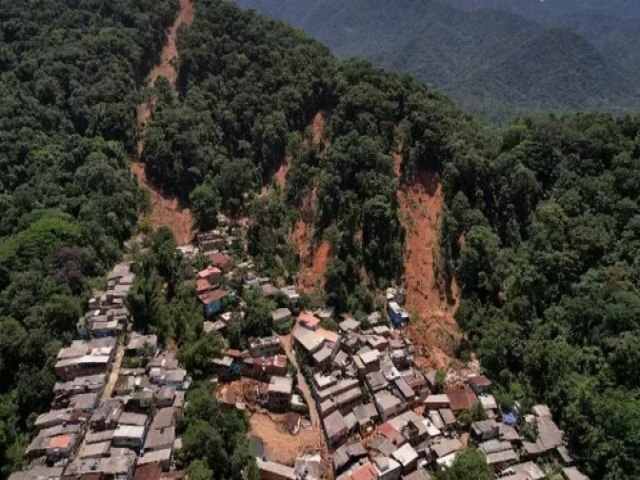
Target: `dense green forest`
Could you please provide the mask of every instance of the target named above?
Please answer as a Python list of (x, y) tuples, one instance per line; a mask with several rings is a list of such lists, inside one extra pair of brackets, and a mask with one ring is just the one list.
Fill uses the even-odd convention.
[[(179, 32), (179, 94), (176, 99), (163, 84), (157, 85), (159, 105), (145, 136), (145, 163), (150, 178), (171, 191), (203, 205), (219, 205), (224, 211), (260, 220), (249, 229), (249, 250), (268, 272), (284, 275), (296, 273), (296, 259), (285, 239), (305, 197), (316, 190), (314, 223), (317, 243), (324, 238), (330, 240), (332, 256), (327, 275), (327, 299), (342, 310), (369, 312), (373, 301), (367, 286), (386, 286), (401, 277), (403, 241), (396, 196), (397, 181), (391, 164), (399, 124), (408, 133), (404, 143), (414, 162), (438, 163), (439, 148), (466, 152), (466, 144), (458, 138), (477, 129), (449, 100), (412, 80), (387, 74), (360, 61), (338, 62), (322, 46), (290, 28), (223, 2), (209, 0), (200, 2), (198, 13), (192, 26)], [(291, 158), (284, 200), (278, 194), (256, 199), (257, 187), (270, 182), (271, 175), (288, 154)], [(331, 112), (326, 131), (329, 149), (311, 145), (306, 130), (314, 115), (323, 109)], [(195, 209), (197, 223), (209, 225), (213, 218), (207, 207)], [(364, 285), (363, 266), (370, 285)]]
[[(431, 169), (442, 173), (447, 202), (441, 273), (458, 277), (464, 294), (458, 320), (469, 333), (470, 346), (476, 349), (487, 372), (501, 383), (503, 405), (544, 399), (554, 407), (574, 449), (594, 478), (634, 478), (637, 474), (638, 390), (629, 372), (637, 347), (638, 268), (635, 258), (638, 186), (634, 184), (640, 150), (638, 119), (590, 114), (520, 120), (496, 136), (459, 112), (448, 100), (407, 78), (385, 74), (359, 61), (335, 62), (320, 48), (289, 28), (211, 0), (191, 28), (181, 35), (180, 96), (161, 107), (161, 120), (196, 98), (209, 106), (198, 111), (210, 127), (194, 131), (217, 132), (232, 163), (257, 186), (267, 181), (285, 152), (293, 156), (283, 202), (277, 194), (259, 199), (225, 192), (225, 164), (191, 168), (190, 158), (174, 164), (178, 171), (198, 175), (184, 189), (203, 184), (214, 190), (223, 205), (247, 212), (257, 207), (259, 224), (278, 228), (256, 228), (250, 246), (258, 256), (281, 257), (270, 248), (275, 238), (282, 241), (301, 198), (317, 185), (316, 235), (332, 240), (332, 259), (327, 278), (328, 298), (342, 309), (365, 309), (371, 300), (366, 286), (380, 286), (401, 275), (401, 235), (390, 154), (401, 137), (405, 156), (401, 181), (409, 182), (417, 169)], [(317, 109), (330, 112), (327, 130), (330, 146), (325, 152), (309, 146), (308, 133), (298, 136)], [(152, 126), (149, 135), (170, 141), (177, 124)], [(218, 34), (205, 45), (201, 28)], [(278, 132), (271, 143), (262, 140), (263, 131)], [(239, 99), (232, 85), (253, 93)], [(268, 258), (266, 265), (278, 265), (277, 258)]]
[(586, 470), (595, 478), (616, 479), (637, 478), (640, 473), (640, 387), (635, 370), (640, 350), (640, 214), (640, 117), (613, 118), (594, 114), (576, 114), (567, 116), (519, 120), (502, 132), (499, 148), (461, 163), (446, 163), (443, 172), (448, 207), (443, 246), (448, 259), (443, 270), (456, 274), (462, 289), (462, 302), (458, 315), (459, 324), (466, 330), (485, 370), (504, 385), (503, 403), (519, 399), (542, 399), (549, 402), (561, 420), (573, 450), (585, 461)]
[(0, 190), (0, 390), (0, 477), (21, 466), (32, 416), (48, 408), (54, 380), (53, 361), (60, 347), (74, 337), (75, 325), (97, 280), (120, 258), (120, 244), (134, 232), (140, 196), (129, 173), (127, 152), (133, 146), (138, 88), (162, 45), (164, 27), (172, 21), (177, 4), (170, 0), (107, 0), (78, 2), (70, 0), (7, 1), (0, 1)]
[(332, 49), (340, 57), (360, 56), (393, 71), (406, 73), (445, 92), (462, 106), (496, 123), (504, 123), (521, 113), (585, 109), (616, 111), (632, 109), (640, 105), (638, 84), (640, 32), (635, 14), (638, 10), (633, 1), (609, 2), (514, 0), (399, 0), (392, 2), (380, 0), (235, 0), (238, 4), (296, 25)]
[(606, 58), (622, 69), (636, 75), (640, 69), (640, 3), (634, 0), (565, 0), (540, 2), (536, 0), (452, 0), (456, 5), (469, 10), (476, 10), (483, 15), (487, 9), (506, 11), (535, 22), (547, 28), (568, 30), (584, 38)]
[[(164, 81), (157, 82), (158, 107), (145, 134), (145, 159), (148, 176), (160, 187), (191, 202), (199, 226), (214, 227), (216, 210), (250, 218), (248, 249), (264, 272), (284, 277), (296, 274), (299, 260), (286, 240), (305, 203), (311, 198), (315, 245), (325, 238), (332, 245), (326, 285), (327, 301), (344, 311), (367, 313), (374, 307), (373, 291), (398, 281), (402, 275), (403, 234), (396, 195), (398, 182), (409, 182), (420, 168), (441, 173), (447, 204), (439, 269), (443, 278), (456, 276), (463, 290), (458, 319), (470, 340), (459, 347), (462, 357), (474, 348), (487, 372), (500, 383), (499, 400), (505, 407), (540, 400), (549, 402), (592, 478), (631, 479), (640, 476), (640, 385), (634, 372), (640, 349), (640, 264), (637, 259), (640, 246), (640, 118), (585, 114), (521, 119), (497, 133), (465, 114), (442, 95), (405, 76), (387, 74), (362, 61), (338, 61), (305, 34), (218, 0), (199, 0), (194, 24), (180, 31), (177, 93)], [(21, 466), (33, 414), (47, 408), (53, 383), (52, 360), (61, 344), (70, 340), (88, 295), (121, 254), (120, 245), (135, 232), (138, 213), (145, 203), (128, 171), (127, 158), (135, 139), (135, 115), (143, 78), (156, 59), (165, 28), (177, 8), (174, 1), (6, 1), (0, 0), (0, 110), (0, 169), (0, 379), (0, 463), (2, 476)], [(202, 334), (201, 315), (188, 274), (193, 266), (175, 252), (175, 239), (164, 227), (153, 234), (148, 252), (134, 252), (136, 281), (127, 300), (136, 328), (176, 341), (181, 361), (197, 381), (204, 377), (210, 358), (221, 351), (219, 336)], [(247, 454), (245, 417), (223, 414), (205, 386), (193, 390), (178, 428), (185, 444), (180, 462), (194, 479), (240, 478), (242, 468), (254, 480), (254, 465)], [(230, 333), (234, 346), (241, 347), (248, 331), (266, 331), (265, 313), (274, 306), (250, 291), (242, 294), (247, 306), (246, 329)], [(326, 112), (325, 142), (314, 146), (308, 126), (318, 111)], [(290, 165), (283, 193), (270, 180), (287, 156)], [(447, 476), (481, 462), (471, 450)], [(392, 155), (402, 145), (404, 160), (400, 180), (394, 173)], [(270, 193), (258, 195), (263, 185), (271, 186)]]

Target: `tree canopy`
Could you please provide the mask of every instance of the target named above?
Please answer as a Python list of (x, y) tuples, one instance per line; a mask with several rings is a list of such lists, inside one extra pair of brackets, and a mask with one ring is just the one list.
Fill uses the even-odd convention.
[(485, 455), (480, 450), (473, 448), (468, 448), (459, 452), (451, 466), (442, 470), (437, 476), (437, 480), (493, 480), (495, 476), (490, 466), (487, 464)]
[[(326, 299), (340, 311), (367, 313), (373, 310), (376, 291), (401, 281), (404, 239), (396, 191), (425, 169), (440, 174), (447, 202), (441, 235), (440, 272), (447, 280), (457, 277), (463, 294), (457, 317), (486, 370), (499, 384), (498, 398), (503, 405), (542, 399), (552, 406), (574, 450), (594, 478), (636, 478), (640, 473), (638, 432), (640, 385), (634, 373), (640, 337), (640, 209), (640, 117), (585, 114), (523, 118), (497, 133), (460, 111), (446, 97), (404, 76), (389, 74), (359, 60), (339, 61), (300, 32), (218, 0), (199, 0), (195, 23), (179, 32), (178, 84), (175, 92), (162, 78), (155, 84), (158, 106), (145, 133), (145, 164), (149, 178), (164, 190), (190, 200), (199, 228), (215, 227), (218, 211), (248, 218), (247, 244), (257, 266), (276, 277), (295, 276), (301, 259), (288, 242), (300, 222), (308, 229), (311, 252), (323, 241), (331, 245), (326, 274)], [(71, 338), (84, 302), (122, 252), (120, 246), (135, 232), (137, 215), (146, 205), (127, 167), (136, 136), (135, 119), (141, 84), (154, 62), (177, 5), (174, 0), (1, 1), (2, 40), (0, 48), (0, 378), (0, 475), (22, 467), (31, 414), (48, 408), (54, 378), (52, 367), (57, 350)], [(136, 330), (156, 333), (162, 342), (174, 341), (191, 376), (205, 377), (211, 357), (220, 353), (219, 336), (202, 334), (202, 313), (185, 259), (177, 252), (171, 231), (163, 227), (150, 235), (150, 249), (134, 256), (135, 281), (127, 300)], [(223, 412), (204, 386), (191, 393), (180, 428), (184, 440), (183, 463), (193, 477), (223, 479), (257, 478), (246, 444), (246, 417)], [(246, 319), (232, 318), (228, 339), (239, 348), (249, 335), (269, 334), (272, 302), (253, 290), (245, 291)], [(442, 478), (465, 478), (467, 468), (483, 479), (480, 452), (468, 451)], [(284, 182), (272, 181), (275, 171), (286, 172)]]
[(447, 194), (447, 213), (443, 249), (449, 274), (458, 276), (462, 290), (462, 301), (457, 320), (467, 331), (485, 370), (505, 385), (523, 383), (532, 396), (548, 402), (559, 417), (574, 451), (585, 461), (587, 471), (595, 478), (635, 478), (640, 470), (638, 445), (628, 437), (636, 420), (630, 409), (635, 407), (640, 389), (629, 373), (638, 345), (640, 297), (637, 252), (640, 151), (640, 118), (584, 114), (522, 119), (503, 131), (498, 146), (463, 162), (455, 160), (444, 165), (444, 178)]
[(135, 140), (136, 107), (143, 78), (155, 62), (162, 43), (164, 29), (173, 18), (177, 4), (172, 0), (120, 1), (20, 0), (0, 2), (0, 172), (0, 379), (0, 478), (23, 465), (23, 453), (30, 435), (28, 417), (49, 408), (54, 381), (53, 364), (58, 349), (71, 339), (85, 302), (108, 269), (120, 256), (120, 244), (134, 233), (141, 197), (128, 170), (128, 153)]
[[(248, 214), (252, 221), (248, 234), (249, 250), (264, 270), (281, 276), (297, 274), (297, 259), (287, 242), (293, 226), (301, 219), (312, 227), (311, 249), (337, 229), (331, 252), (332, 276), (326, 284), (338, 308), (363, 307), (364, 290), (396, 284), (402, 273), (403, 232), (400, 224), (396, 194), (398, 182), (392, 161), (400, 140), (414, 165), (427, 163), (436, 169), (455, 148), (465, 153), (467, 136), (475, 137), (482, 129), (444, 97), (406, 77), (390, 75), (362, 61), (338, 62), (325, 48), (287, 26), (241, 10), (231, 4), (217, 0), (201, 0), (193, 25), (179, 32), (178, 95), (165, 94), (165, 85), (157, 86), (159, 103), (145, 136), (145, 163), (149, 177), (158, 185), (184, 198), (191, 198), (198, 223), (206, 228), (214, 225), (213, 217), (219, 208), (230, 214)], [(272, 175), (286, 163), (286, 181), (270, 196), (259, 190), (272, 186)], [(322, 111), (328, 113), (320, 141), (306, 128)]]

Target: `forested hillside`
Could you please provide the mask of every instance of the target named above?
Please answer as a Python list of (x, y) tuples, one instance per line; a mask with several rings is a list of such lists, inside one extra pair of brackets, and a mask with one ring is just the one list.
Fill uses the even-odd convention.
[(31, 417), (48, 406), (54, 382), (53, 361), (61, 343), (70, 341), (93, 284), (120, 256), (120, 244), (134, 232), (140, 198), (129, 172), (127, 151), (133, 147), (138, 86), (161, 46), (164, 28), (172, 19), (176, 4), (170, 0), (108, 0), (76, 2), (71, 0), (9, 1), (0, 1), (0, 275), (0, 477), (22, 464)]
[[(441, 275), (456, 275), (463, 291), (458, 321), (469, 333), (469, 343), (459, 346), (463, 356), (475, 348), (485, 369), (504, 386), (499, 400), (508, 407), (517, 399), (525, 406), (542, 399), (552, 404), (573, 446), (594, 478), (635, 478), (638, 473), (638, 387), (629, 374), (640, 336), (637, 256), (638, 186), (634, 183), (640, 155), (639, 119), (589, 115), (522, 120), (495, 136), (458, 111), (448, 100), (408, 79), (386, 74), (358, 61), (336, 63), (323, 48), (281, 24), (273, 24), (221, 1), (203, 1), (194, 25), (180, 34), (180, 98), (165, 95), (148, 132), (147, 168), (160, 183), (171, 185), (198, 201), (209, 199), (228, 211), (250, 216), (249, 249), (266, 270), (282, 276), (297, 271), (296, 259), (286, 242), (303, 200), (310, 195), (316, 206), (313, 218), (316, 243), (325, 238), (331, 242), (331, 259), (327, 275), (327, 299), (341, 310), (365, 311), (373, 305), (370, 291), (402, 277), (402, 240), (391, 155), (399, 144), (403, 146), (402, 182), (412, 182), (413, 174), (420, 169), (442, 173), (448, 208), (443, 235)], [(257, 195), (258, 186), (268, 182), (285, 157), (290, 165), (283, 194)], [(312, 146), (305, 128), (318, 110), (328, 112), (325, 147)], [(168, 157), (177, 141), (188, 155)], [(208, 221), (203, 208), (198, 221)]]
[[(488, 8), (487, 3), (462, 0), (458, 2), (403, 0), (399, 2), (360, 0), (351, 1), (329, 0), (236, 0), (241, 5), (292, 23), (326, 44), (339, 56), (356, 56), (369, 59), (378, 65), (399, 72), (408, 73), (420, 80), (441, 89), (464, 107), (480, 114), (493, 121), (500, 122), (523, 112), (576, 109), (624, 110), (638, 104), (638, 86), (634, 79), (635, 67), (627, 60), (637, 54), (633, 47), (640, 38), (640, 31), (629, 28), (605, 36), (597, 34), (603, 27), (578, 29), (558, 22), (540, 22), (538, 17), (525, 14), (510, 3), (518, 3), (528, 6), (527, 10), (544, 9), (546, 4), (565, 4), (561, 2), (520, 1), (495, 3), (495, 8)], [(573, 9), (567, 19), (589, 13), (585, 6), (580, 10), (574, 1)], [(589, 26), (597, 26), (600, 16), (597, 12)]]
[(464, 8), (477, 9), (481, 13), (489, 9), (499, 9), (516, 14), (550, 28), (562, 28), (578, 34), (595, 46), (600, 53), (628, 72), (637, 73), (640, 69), (640, 3), (634, 0), (612, 0), (608, 1), (594, 0), (562, 0), (541, 2), (537, 0), (455, 0), (456, 4)]
[[(148, 178), (165, 191), (189, 200), (199, 228), (213, 228), (218, 210), (248, 223), (247, 248), (261, 272), (279, 278), (295, 277), (301, 264), (290, 239), (295, 223), (301, 220), (311, 225), (313, 248), (325, 241), (330, 246), (325, 301), (360, 318), (373, 310), (380, 289), (402, 281), (404, 237), (397, 195), (399, 185), (411, 185), (420, 171), (442, 179), (446, 204), (439, 269), (443, 282), (457, 276), (463, 296), (457, 319), (470, 337), (458, 350), (463, 358), (475, 349), (486, 372), (500, 383), (499, 402), (510, 409), (516, 399), (524, 410), (540, 399), (550, 403), (573, 447), (593, 479), (634, 479), (640, 475), (640, 387), (635, 372), (640, 344), (640, 251), (640, 118), (585, 114), (520, 120), (503, 131), (492, 131), (461, 111), (445, 97), (411, 78), (386, 73), (362, 61), (338, 61), (303, 33), (218, 0), (198, 0), (194, 23), (179, 31), (178, 89), (161, 80), (156, 83), (157, 106), (145, 132), (144, 160)], [(140, 86), (156, 56), (177, 5), (171, 0), (0, 1), (0, 123), (0, 379), (0, 463), (3, 476), (20, 466), (33, 415), (47, 406), (53, 382), (52, 359), (60, 344), (71, 339), (87, 295), (120, 254), (120, 244), (136, 231), (136, 218), (144, 202), (128, 171), (128, 154), (133, 151)], [(162, 341), (175, 340), (185, 367), (199, 379), (220, 347), (215, 336), (198, 336), (202, 319), (192, 289), (181, 286), (181, 270), (170, 231), (160, 228), (140, 264), (128, 303), (138, 329), (153, 327)], [(195, 389), (178, 428), (184, 436), (184, 462), (193, 478), (241, 478), (241, 468), (249, 463), (244, 420), (240, 415), (224, 415), (205, 389)], [(550, 35), (577, 59), (578, 93), (607, 81), (617, 93), (586, 92), (605, 102), (628, 93), (626, 81), (600, 62), (601, 58), (572, 34), (543, 32), (540, 45), (531, 47), (526, 62), (536, 64), (536, 52), (548, 48)], [(270, 304), (255, 299), (239, 337), (249, 333)], [(507, 89), (513, 81), (498, 65), (476, 59), (501, 84), (493, 93)], [(469, 23), (470, 41), (495, 53), (502, 47)], [(534, 23), (496, 12), (494, 21), (538, 31)], [(318, 140), (309, 126), (318, 113), (327, 120)], [(366, 11), (393, 21), (399, 8)], [(437, 26), (453, 42), (464, 41), (445, 24)], [(526, 95), (542, 95), (539, 82), (530, 82)], [(282, 187), (272, 180), (275, 171), (287, 171)], [(554, 47), (548, 53), (560, 63), (569, 61)], [(394, 171), (393, 156), (403, 158), (398, 172)], [(595, 77), (582, 70), (594, 62)], [(468, 18), (456, 9), (453, 20)]]
[[(287, 240), (304, 200), (312, 196), (314, 245), (325, 239), (332, 245), (327, 277), (328, 300), (342, 310), (370, 311), (373, 300), (369, 287), (384, 287), (398, 280), (402, 274), (403, 233), (398, 219), (397, 182), (392, 163), (397, 133), (402, 132), (409, 163), (438, 167), (444, 154), (454, 157), (465, 155), (481, 129), (445, 98), (407, 78), (390, 75), (359, 61), (337, 63), (323, 47), (290, 28), (243, 11), (225, 2), (204, 0), (191, 27), (180, 32), (179, 98), (171, 97), (160, 85), (160, 101), (145, 138), (145, 163), (150, 178), (181, 195), (192, 199), (197, 222), (206, 228), (213, 224), (212, 205), (236, 215), (247, 215), (258, 220), (249, 230), (249, 250), (268, 272), (284, 276), (297, 273), (297, 259)], [(314, 115), (320, 110), (330, 112), (326, 130), (328, 150), (312, 145), (304, 131)], [(256, 198), (261, 185), (270, 183), (272, 174), (288, 157), (289, 169), (284, 193)]]
[(444, 169), (444, 184), (448, 206), (444, 250), (450, 254), (449, 273), (456, 274), (462, 290), (462, 303), (457, 317), (487, 372), (505, 385), (502, 400), (544, 398), (561, 418), (572, 447), (584, 459), (591, 478), (630, 479), (640, 476), (638, 432), (640, 428), (640, 385), (634, 372), (640, 350), (640, 296), (639, 285), (640, 209), (640, 117), (615, 119), (595, 114), (578, 114), (565, 117), (520, 120), (501, 133), (501, 145), (496, 155), (472, 159), (466, 164), (449, 163)]

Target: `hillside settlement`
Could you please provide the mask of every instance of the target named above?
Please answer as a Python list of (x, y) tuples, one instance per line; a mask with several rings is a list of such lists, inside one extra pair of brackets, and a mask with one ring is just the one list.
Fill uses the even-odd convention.
[[(243, 322), (242, 290), (253, 289), (279, 306), (270, 313), (271, 336), (248, 338), (246, 350), (226, 348), (221, 358), (211, 358), (209, 375), (213, 394), (224, 407), (245, 412), (250, 418), (250, 443), (262, 480), (319, 480), (326, 477), (341, 480), (428, 480), (437, 471), (448, 468), (466, 448), (479, 448), (497, 478), (512, 480), (539, 480), (546, 478), (585, 480), (566, 446), (564, 437), (547, 405), (536, 405), (529, 411), (521, 411), (520, 405), (501, 406), (492, 393), (492, 380), (483, 375), (422, 371), (414, 361), (415, 348), (404, 333), (404, 327), (412, 319), (404, 308), (405, 296), (402, 288), (388, 288), (383, 308), (359, 319), (347, 314), (337, 315), (329, 304), (309, 311), (293, 280), (289, 285), (261, 275), (246, 255), (241, 260), (231, 246), (243, 233), (243, 227), (220, 215), (218, 229), (198, 234), (194, 243), (179, 248), (185, 257), (206, 256), (208, 267), (192, 272), (203, 311), (203, 334), (217, 332), (224, 338), (233, 322)], [(59, 351), (54, 369), (57, 378), (51, 410), (35, 418), (36, 434), (25, 452), (30, 468), (11, 475), (10, 480), (178, 480), (184, 476), (173, 460), (182, 443), (175, 430), (187, 397), (191, 380), (174, 353), (160, 345), (155, 335), (134, 331), (125, 300), (135, 278), (127, 262), (117, 265), (108, 276), (107, 287), (88, 302), (85, 316), (78, 321), (78, 338)]]

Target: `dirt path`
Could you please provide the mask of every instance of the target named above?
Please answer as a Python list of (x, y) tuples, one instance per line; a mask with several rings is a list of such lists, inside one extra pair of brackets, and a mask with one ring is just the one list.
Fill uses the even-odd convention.
[[(149, 218), (153, 230), (165, 224), (172, 229), (179, 245), (190, 243), (194, 222), (190, 210), (181, 206), (177, 198), (167, 196), (153, 186), (147, 179), (142, 161), (144, 148), (143, 137), (144, 131), (156, 107), (156, 98), (151, 98), (138, 106), (137, 119), (138, 138), (135, 149), (136, 158), (131, 167), (140, 188), (149, 192), (151, 198), (152, 212)], [(181, 0), (174, 22), (167, 30), (166, 42), (161, 52), (160, 61), (151, 71), (145, 81), (152, 86), (159, 76), (164, 76), (174, 86), (177, 79), (176, 63), (178, 54), (176, 42), (178, 31), (181, 25), (189, 25), (193, 20), (195, 11), (193, 0)]]
[(309, 408), (310, 418), (313, 426), (320, 426), (320, 417), (317, 410), (315, 401), (312, 395), (311, 390), (306, 381), (306, 380), (300, 371), (292, 344), (293, 340), (291, 335), (281, 336), (281, 338), (285, 353), (289, 361), (292, 363), (296, 370), (297, 374), (298, 386)]
[(100, 405), (107, 401), (112, 396), (114, 388), (118, 378), (124, 354), (125, 347), (124, 343), (124, 339), (120, 338), (117, 349), (115, 358), (112, 364), (110, 373), (106, 384), (102, 393), (100, 401)]
[(283, 348), (288, 359), (295, 367), (297, 374), (298, 388), (309, 408), (309, 414), (313, 430), (319, 450), (322, 456), (323, 479), (334, 479), (333, 464), (333, 460), (328, 448), (321, 424), (321, 419), (317, 409), (316, 402), (312, 395), (311, 390), (298, 365), (292, 343), (293, 339), (290, 334), (285, 336), (281, 336)]
[[(398, 198), (401, 209), (401, 219), (406, 232), (406, 241), (404, 258), (405, 270), (404, 279), (406, 291), (406, 307), (413, 318), (407, 328), (407, 334), (421, 352), (416, 357), (416, 362), (422, 368), (448, 368), (455, 353), (455, 347), (463, 335), (454, 317), (459, 303), (459, 293), (455, 281), (451, 286), (454, 302), (449, 305), (444, 290), (437, 280), (436, 275), (439, 235), (444, 204), (444, 193), (438, 175), (432, 172), (419, 172), (409, 185), (401, 187), (398, 191)], [(397, 153), (394, 158), (396, 173), (400, 173), (401, 154)]]

